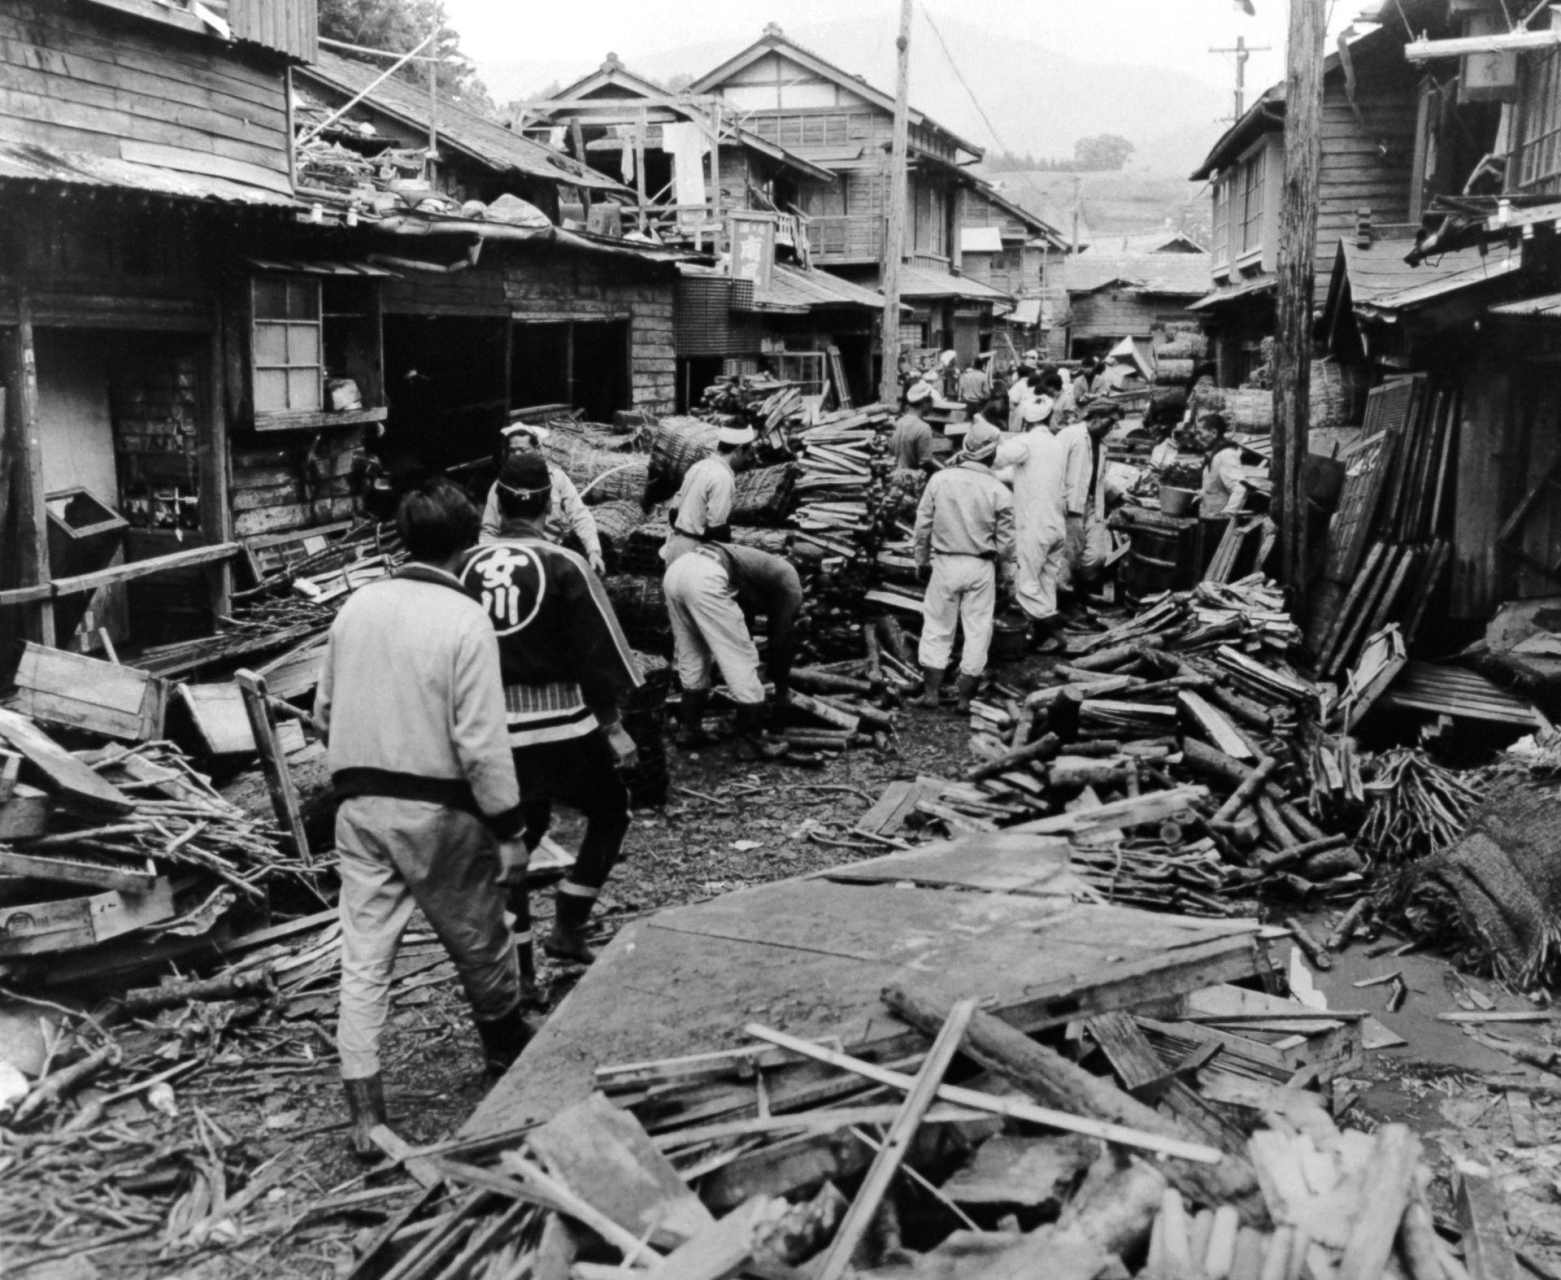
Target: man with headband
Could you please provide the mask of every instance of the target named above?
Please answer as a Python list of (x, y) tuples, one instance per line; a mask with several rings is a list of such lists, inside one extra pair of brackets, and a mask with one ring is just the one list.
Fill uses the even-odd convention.
[[(552, 510), (547, 522), (546, 535), (550, 541), (564, 546), (571, 533), (578, 540), (579, 548), (597, 575), (605, 575), (606, 569), (596, 523), (573, 482), (562, 468), (548, 461), (547, 466), (552, 492)], [(525, 424), (513, 424), (503, 430), (505, 460), (528, 453), (540, 455), (540, 446), (548, 433), (547, 428)], [(498, 498), (498, 482), (490, 489), (482, 514), (480, 542), (485, 545), (498, 541), (504, 535), (502, 514)]]
[(967, 711), (985, 669), (996, 609), (999, 561), (1008, 577), (1015, 557), (1013, 497), (991, 469), (1002, 433), (982, 418), (969, 427), (962, 451), (929, 481), (918, 508), (914, 532), (916, 564), (927, 582), (919, 653), (926, 689), (918, 705), (935, 710), (958, 627), (963, 622), (964, 643), (957, 687), (959, 710)]

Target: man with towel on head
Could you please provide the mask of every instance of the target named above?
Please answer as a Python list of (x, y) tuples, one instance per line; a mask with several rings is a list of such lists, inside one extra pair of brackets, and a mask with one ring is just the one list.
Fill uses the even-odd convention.
[(914, 532), (916, 565), (927, 583), (918, 658), (925, 678), (925, 692), (918, 705), (935, 710), (959, 623), (964, 625), (964, 642), (958, 686), (958, 709), (966, 711), (984, 673), (997, 606), (999, 561), (1006, 579), (1011, 572), (1015, 554), (1013, 497), (991, 469), (1002, 433), (987, 421), (979, 420), (969, 426), (962, 451), (929, 481), (918, 508)]
[[(559, 545), (566, 545), (569, 534), (573, 534), (592, 569), (600, 577), (606, 570), (595, 520), (569, 476), (557, 465), (547, 461), (553, 496), (552, 508), (547, 523), (546, 538)], [(504, 460), (530, 453), (540, 454), (540, 446), (548, 433), (547, 428), (521, 423), (503, 429)], [(489, 491), (482, 514), (479, 542), (484, 545), (496, 542), (504, 535), (503, 518), (498, 498), (499, 488), (497, 480)]]
[(1057, 589), (1066, 553), (1065, 447), (1048, 423), (1053, 406), (1050, 397), (1043, 395), (1026, 403), (1024, 413), (1026, 429), (1022, 435), (1008, 437), (999, 445), (994, 466), (1012, 468), (1017, 567), (1016, 602), (1031, 621), (1034, 642), (1044, 647), (1050, 643), (1058, 612)]
[(920, 474), (928, 470), (933, 461), (933, 430), (924, 416), (932, 398), (932, 388), (919, 380), (908, 387), (905, 394), (906, 404), (905, 412), (896, 422), (889, 441), (889, 451), (896, 471), (908, 471)]
[(669, 566), (681, 556), (706, 543), (730, 543), (730, 522), (735, 500), (735, 475), (753, 465), (756, 435), (752, 427), (744, 425), (719, 427), (716, 452), (700, 460), (690, 467), (672, 504), (670, 532), (661, 552), (663, 562)]

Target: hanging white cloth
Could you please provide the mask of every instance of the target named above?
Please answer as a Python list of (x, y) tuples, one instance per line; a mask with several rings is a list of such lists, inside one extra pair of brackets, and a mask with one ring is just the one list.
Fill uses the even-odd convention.
[(704, 168), (704, 157), (710, 150), (708, 137), (698, 124), (692, 122), (666, 123), (662, 127), (662, 150), (673, 157), (673, 175), (675, 204), (691, 208), (680, 214), (679, 221), (703, 221), (702, 211), (707, 202)]

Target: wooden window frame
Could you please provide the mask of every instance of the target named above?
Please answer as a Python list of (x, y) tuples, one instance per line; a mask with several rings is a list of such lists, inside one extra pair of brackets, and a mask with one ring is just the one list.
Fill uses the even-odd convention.
[(1211, 238), (1211, 265), (1216, 273), (1228, 268), (1231, 260), (1230, 231), (1231, 189), (1234, 182), (1234, 171), (1228, 171), (1221, 174), (1214, 184)]
[(1526, 61), (1519, 134), (1516, 190), (1523, 190), (1540, 185), (1561, 176), (1561, 55), (1561, 51), (1553, 50)]
[[(317, 414), (325, 411), (325, 347), (323, 291), (319, 279), (298, 275), (269, 274), (250, 277), (250, 364), (255, 419), (258, 428), (267, 420), (294, 418), (301, 414)], [(288, 336), (286, 344), (290, 355), (291, 331), (295, 328), (313, 327), (315, 335), (316, 362), (312, 364), (287, 361), (282, 364), (262, 363), (260, 357), (260, 333), (263, 328), (281, 328)], [(258, 314), (257, 291), (263, 283), (282, 284), (290, 305), (291, 290), (298, 285), (312, 290), (314, 304), (312, 326), (306, 320), (294, 320), (289, 314), (282, 317), (262, 317)], [(288, 407), (261, 409), (259, 401), (259, 374), (279, 370), (286, 374)], [(295, 407), (291, 402), (292, 373), (311, 368), (315, 371), (315, 404)]]

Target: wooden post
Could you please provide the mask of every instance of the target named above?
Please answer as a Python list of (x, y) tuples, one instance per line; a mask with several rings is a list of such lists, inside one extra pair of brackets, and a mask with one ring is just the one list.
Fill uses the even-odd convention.
[(897, 42), (896, 96), (890, 162), (887, 184), (888, 221), (883, 254), (882, 285), (884, 304), (882, 323), (882, 362), (879, 398), (882, 403), (897, 406), (899, 402), (898, 360), (900, 351), (900, 274), (903, 255), (908, 187), (908, 79), (912, 0), (901, 0), (900, 27)]
[(278, 823), (284, 835), (292, 841), (296, 855), (312, 867), (312, 859), (290, 770), (276, 735), (265, 678), (251, 671), (242, 669), (235, 673), (235, 681), (241, 693)]
[[(201, 527), (209, 543), (221, 544), (232, 540), (232, 515), (230, 501), (229, 437), (227, 432), (225, 377), (226, 369), (223, 345), (224, 318), (220, 301), (213, 306), (213, 328), (209, 343), (205, 412), (208, 420), (199, 445), (199, 474)], [(232, 573), (231, 560), (226, 559), (213, 563), (207, 571), (213, 618), (231, 614)]]
[[(17, 551), (21, 586), (48, 583), (51, 573), (47, 536), (47, 513), (43, 475), (39, 397), (34, 334), (29, 297), (23, 289), (18, 300), (17, 344), (18, 348), (19, 418), (12, 432), (12, 446), (20, 451), (13, 457), (16, 510)], [(53, 648), (57, 643), (53, 602), (46, 600), (24, 613), (26, 635), (44, 645)]]
[(440, 27), (440, 20), (436, 15), (430, 37), (430, 55), (427, 65), (428, 73), (429, 118), (428, 131), (428, 184), (436, 189), (436, 159), (438, 148), (437, 103), (438, 38)]
[(647, 190), (645, 172), (645, 142), (648, 125), (648, 116), (645, 109), (641, 108), (638, 113), (634, 137), (635, 159), (635, 177), (639, 210), (638, 217), (638, 230), (643, 234), (647, 228)]
[(1278, 269), (1275, 348), (1273, 480), (1274, 512), (1280, 531), (1280, 578), (1290, 589), (1290, 609), (1298, 615), (1305, 606), (1306, 510), (1300, 475), (1307, 451), (1315, 249), (1319, 202), (1320, 131), (1323, 89), (1323, 48), (1325, 33), (1325, 0), (1290, 0), (1284, 141), (1284, 176), (1279, 214)]

